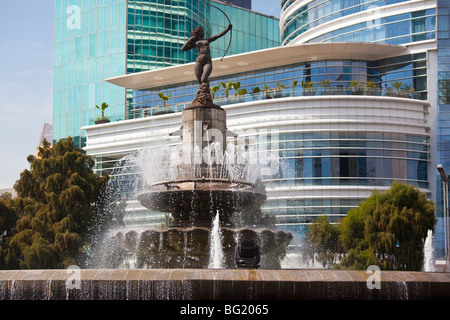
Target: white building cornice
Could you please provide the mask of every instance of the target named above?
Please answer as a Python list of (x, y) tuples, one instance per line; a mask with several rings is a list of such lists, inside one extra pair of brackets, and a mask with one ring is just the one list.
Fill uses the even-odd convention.
[[(397, 55), (406, 54), (408, 51), (406, 46), (361, 42), (335, 42), (331, 43), (324, 43), (304, 44), (266, 49), (228, 56), (222, 62), (220, 58), (213, 59), (213, 65), (214, 69), (210, 81), (225, 76), (240, 73), (249, 72), (307, 61), (311, 61), (331, 59), (362, 60), (375, 60)], [(116, 85), (122, 87), (135, 90), (142, 90), (175, 85), (196, 81), (194, 73), (194, 63), (189, 63), (170, 67), (147, 71), (106, 79), (105, 81)]]

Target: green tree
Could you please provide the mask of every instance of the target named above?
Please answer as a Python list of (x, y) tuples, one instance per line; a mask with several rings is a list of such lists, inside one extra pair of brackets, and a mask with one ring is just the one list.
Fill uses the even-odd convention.
[(229, 96), (229, 93), (234, 86), (234, 83), (230, 82), (226, 83), (225, 82), (221, 82), (221, 84), (224, 89), (223, 95), (224, 93), (226, 98), (230, 97)]
[(390, 189), (384, 192), (375, 192), (357, 208), (350, 211), (342, 221), (340, 228), (340, 241), (348, 253), (341, 263), (343, 267), (352, 268), (356, 266), (375, 264), (386, 270), (412, 270), (421, 271), (423, 264), (423, 253), (424, 243), (429, 229), (434, 229), (435, 222), (434, 205), (432, 201), (426, 199), (425, 195), (412, 186), (396, 182), (391, 185)]
[(395, 81), (397, 82), (392, 82), (392, 84), (391, 84), (394, 89), (395, 89), (395, 93), (398, 94), (400, 89), (403, 85), (403, 82), (399, 81)]
[(217, 86), (210, 87), (210, 91), (212, 96), (213, 101), (215, 99), (215, 95), (220, 89), (221, 85), (215, 85)]
[(235, 96), (238, 96), (239, 95), (239, 91), (241, 86), (241, 82), (239, 81), (240, 82), (236, 82), (232, 84), (232, 86), (235, 91)]
[(15, 256), (8, 247), (9, 239), (12, 234), (16, 224), (18, 218), (14, 207), (14, 203), (11, 197), (11, 193), (5, 193), (0, 196), (0, 269), (16, 269), (19, 267), (18, 262)]
[(341, 246), (339, 242), (339, 231), (337, 226), (330, 223), (327, 215), (321, 216), (310, 225), (308, 234), (306, 240), (305, 253), (309, 259), (318, 261), (325, 267), (330, 268), (339, 259), (339, 255), (342, 253)]
[(291, 85), (292, 91), (292, 97), (296, 96), (295, 95), (295, 88), (298, 84), (298, 80), (294, 80)]
[[(350, 210), (337, 227), (333, 227), (329, 222), (327, 217), (323, 216), (311, 226), (307, 238), (305, 248), (309, 250), (309, 258), (314, 257), (326, 267), (332, 267), (344, 269), (365, 269), (371, 265), (376, 265), (385, 270), (398, 270), (421, 271), (423, 266), (423, 247), (429, 229), (433, 230), (436, 221), (433, 202), (427, 199), (425, 195), (412, 186), (396, 182), (391, 185), (389, 190), (382, 192), (375, 192), (355, 209)], [(338, 265), (336, 257), (343, 253), (345, 254)]]
[(20, 217), (16, 224), (16, 233), (10, 239), (9, 246), (20, 260), (20, 268), (62, 268), (76, 263), (84, 244), (88, 242), (92, 235), (93, 225), (102, 218), (104, 204), (101, 196), (107, 186), (108, 176), (100, 177), (92, 171), (94, 163), (93, 159), (74, 146), (73, 140), (69, 138), (58, 142), (52, 147), (46, 140), (39, 149), (37, 157), (31, 155), (27, 158), (31, 168), (23, 171), (14, 187), (18, 195), (15, 204), (16, 212)]
[(435, 224), (434, 205), (432, 201), (426, 199), (425, 194), (419, 192), (419, 190), (411, 186), (399, 183), (393, 183), (390, 189), (386, 192), (373, 195), (376, 199), (375, 204), (367, 214), (365, 229), (365, 239), (368, 245), (376, 254), (378, 259), (383, 265), (384, 269), (397, 270), (412, 270), (421, 271), (423, 264), (423, 249), (428, 230), (434, 229)]

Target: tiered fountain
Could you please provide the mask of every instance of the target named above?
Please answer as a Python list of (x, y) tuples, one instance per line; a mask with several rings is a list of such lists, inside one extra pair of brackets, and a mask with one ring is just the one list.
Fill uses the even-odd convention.
[[(262, 205), (266, 198), (265, 191), (252, 181), (237, 180), (232, 172), (237, 170), (246, 171), (245, 165), (224, 163), (226, 141), (227, 131), (225, 110), (211, 102), (208, 91), (204, 91), (201, 86), (196, 100), (182, 112), (182, 127), (178, 134), (182, 136), (182, 163), (177, 166), (175, 179), (167, 181), (158, 181), (146, 186), (146, 190), (136, 196), (142, 205), (155, 211), (171, 213), (172, 217), (169, 228), (159, 229), (149, 229), (138, 233), (133, 230), (125, 232), (119, 230), (114, 236), (120, 246), (136, 256), (137, 266), (143, 268), (206, 268), (211, 265), (211, 238), (221, 241), (223, 252), (223, 260), (215, 264), (216, 267), (231, 268), (235, 266), (234, 251), (238, 242), (250, 238), (257, 242), (261, 249), (261, 268), (279, 268), (279, 261), (292, 237), (291, 233), (269, 229), (264, 226), (253, 228), (236, 227), (232, 220), (234, 213), (241, 214)], [(213, 238), (211, 234), (213, 221), (217, 217), (220, 224), (221, 239)], [(200, 100), (199, 96), (208, 97)]]
[[(136, 196), (141, 204), (147, 208), (160, 212), (171, 213), (173, 219), (170, 223), (169, 228), (145, 230), (139, 234), (135, 231), (117, 232), (115, 238), (118, 244), (136, 256), (137, 266), (143, 268), (205, 268), (209, 267), (230, 268), (235, 267), (234, 256), (237, 243), (245, 239), (251, 239), (259, 245), (261, 252), (261, 268), (280, 268), (279, 261), (292, 238), (291, 234), (262, 227), (252, 228), (236, 227), (232, 218), (235, 213), (239, 214), (257, 208), (262, 205), (266, 198), (263, 188), (258, 188), (255, 182), (246, 180), (246, 175), (239, 175), (241, 179), (237, 178), (236, 171), (246, 172), (245, 164), (239, 165), (225, 155), (226, 149), (226, 139), (230, 134), (226, 125), (226, 111), (219, 106), (214, 104), (210, 95), (208, 78), (212, 70), (211, 59), (209, 55), (209, 43), (232, 29), (230, 25), (226, 30), (217, 36), (204, 40), (202, 29), (197, 29), (183, 48), (185, 51), (197, 46), (199, 54), (195, 67), (195, 73), (200, 84), (196, 99), (182, 113), (182, 127), (175, 134), (180, 135), (182, 140), (181, 160), (176, 166), (176, 174), (172, 179), (165, 181), (154, 181), (147, 185), (146, 190)], [(221, 237), (211, 237), (213, 218), (218, 218)], [(210, 249), (218, 245), (222, 248), (224, 254), (214, 255)], [(223, 257), (222, 261), (212, 261), (214, 257)], [(212, 240), (221, 242), (211, 244)]]

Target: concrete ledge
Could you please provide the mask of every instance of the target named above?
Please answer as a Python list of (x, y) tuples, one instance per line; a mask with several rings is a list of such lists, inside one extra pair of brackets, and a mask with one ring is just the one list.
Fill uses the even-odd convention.
[(301, 300), (346, 299), (359, 300), (450, 299), (450, 273), (399, 272), (380, 271), (380, 289), (369, 289), (367, 285), (370, 275), (364, 271), (298, 270), (248, 270), (172, 269), (148, 269), (144, 270), (104, 269), (100, 270), (34, 270), (0, 271), (0, 299), (7, 300), (219, 300)]

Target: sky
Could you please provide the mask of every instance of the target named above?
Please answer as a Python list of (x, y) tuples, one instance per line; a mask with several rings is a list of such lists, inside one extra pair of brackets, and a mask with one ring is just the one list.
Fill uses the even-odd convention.
[[(0, 0), (0, 189), (12, 188), (16, 180), (20, 179), (20, 173), (29, 167), (27, 160), (28, 155), (36, 153), (39, 137), (43, 124), (52, 122), (53, 89), (53, 49), (54, 27), (54, 8), (55, 0)], [(277, 17), (280, 15), (280, 0), (252, 0), (252, 10)]]

